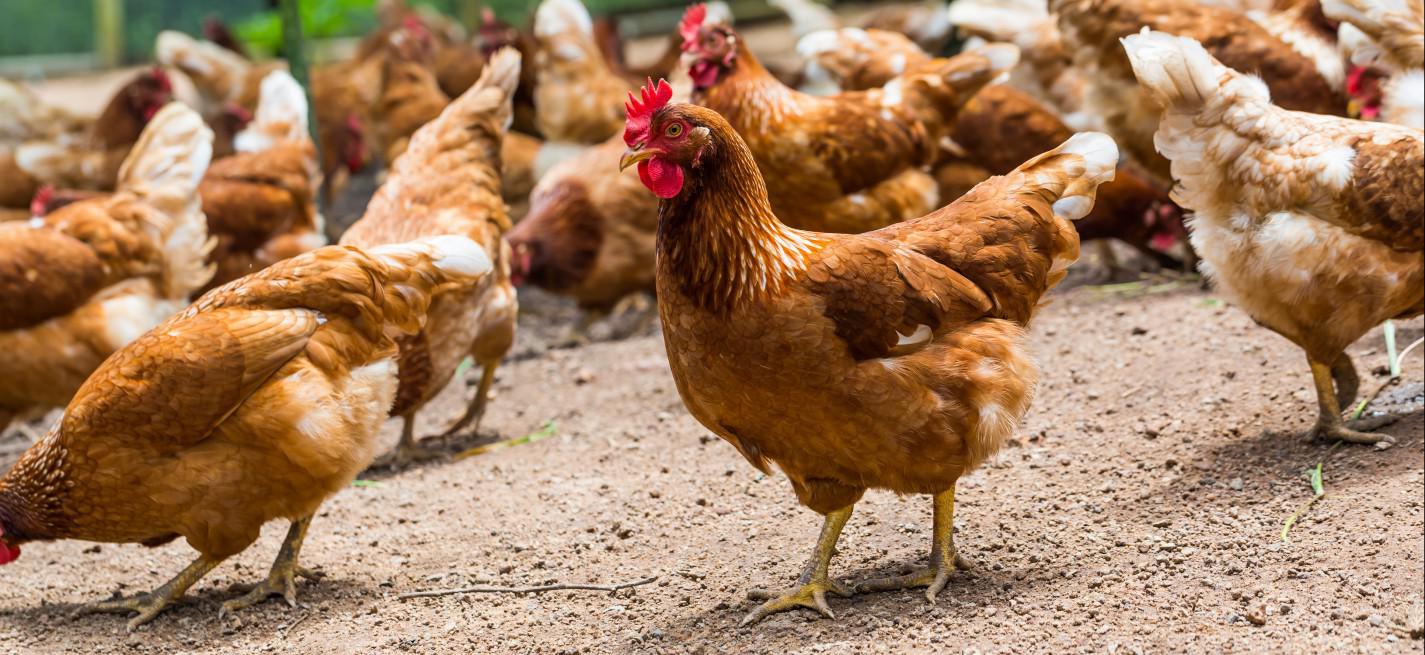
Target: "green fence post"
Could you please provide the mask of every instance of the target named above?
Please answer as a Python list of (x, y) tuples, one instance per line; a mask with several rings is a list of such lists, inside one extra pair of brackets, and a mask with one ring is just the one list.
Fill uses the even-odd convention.
[(121, 65), (123, 56), (123, 0), (93, 0), (95, 28), (95, 50), (98, 62), (103, 67), (112, 68)]
[[(302, 88), (306, 97), (308, 108), (308, 127), (319, 161), (322, 156), (308, 66), (307, 67), (299, 0), (280, 0), (279, 6), (282, 28), (282, 49), (289, 66), (289, 71)], [(321, 194), (317, 196), (318, 210), (325, 212), (328, 208), (321, 206)]]

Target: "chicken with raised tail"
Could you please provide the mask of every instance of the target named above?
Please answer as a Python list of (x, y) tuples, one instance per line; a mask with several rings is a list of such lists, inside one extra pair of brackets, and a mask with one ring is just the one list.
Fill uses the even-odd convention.
[(129, 630), (154, 618), (207, 573), (254, 542), (265, 522), (281, 518), (293, 522), (268, 576), (246, 594), (223, 604), (220, 615), (279, 595), (295, 607), (297, 576), (312, 576), (297, 559), (310, 522), (323, 500), (346, 486), (370, 461), (397, 387), (395, 334), (419, 330), (432, 295), (445, 287), (482, 278), (491, 270), (483, 249), (461, 236), (445, 236), (363, 250), (330, 246), (295, 257), (214, 290), (114, 354), (81, 387), (59, 422), (24, 454), (0, 482), (0, 563), (13, 563), (26, 543), (63, 539), (158, 546), (183, 537), (199, 556), (169, 581), (150, 592), (82, 605), (76, 613), (134, 613)]
[(1196, 40), (1146, 30), (1122, 40), (1140, 84), (1165, 108), (1155, 144), (1172, 163), (1175, 201), (1193, 213), (1189, 223), (1193, 245), (1202, 258), (1205, 275), (1258, 323), (1280, 334), (1305, 350), (1315, 384), (1319, 411), (1315, 431), (1321, 438), (1364, 443), (1394, 440), (1389, 435), (1359, 431), (1345, 425), (1341, 412), (1353, 403), (1360, 383), (1346, 348), (1385, 319), (1419, 316), (1425, 306), (1425, 134), (1419, 129), (1286, 110), (1276, 106), (1260, 79), (1234, 71), (1213, 58)]
[(440, 291), (432, 298), (428, 321), (422, 329), (400, 338), (400, 385), (391, 414), (404, 419), (400, 444), (380, 464), (400, 464), (432, 455), (416, 447), (414, 415), (448, 384), (467, 355), (483, 373), (465, 414), (447, 431), (447, 435), (472, 425), (478, 429), (498, 365), (514, 341), (517, 296), (510, 279), (510, 250), (502, 237), (511, 225), (501, 194), (501, 145), (511, 114), (511, 97), (518, 83), (521, 59), (517, 51), (505, 48), (490, 58), (479, 81), (412, 136), (404, 154), (395, 161), (387, 179), (372, 198), (365, 214), (344, 233), (340, 243), (366, 248), (441, 234), (460, 234), (480, 245), (494, 265), (491, 275)]
[(118, 191), (74, 202), (32, 221), (0, 223), (0, 351), (7, 353), (0, 361), (0, 425), (50, 408), (66, 406), (77, 389), (105, 358), (189, 303), (191, 295), (206, 284), (213, 272), (206, 259), (212, 247), (197, 190), (210, 158), (212, 134), (193, 110), (172, 102), (154, 116), (118, 173)]
[(855, 234), (920, 215), (940, 205), (934, 180), (921, 169), (935, 160), (941, 138), (949, 130), (960, 107), (982, 87), (1018, 62), (1018, 51), (1013, 45), (997, 44), (948, 59), (934, 59), (910, 69), (881, 88), (822, 97), (801, 93), (782, 84), (761, 65), (741, 36), (728, 26), (706, 21), (706, 7), (698, 4), (687, 10), (679, 28), (692, 61), (689, 70), (693, 85), (692, 101), (721, 113), (746, 142), (767, 181), (771, 203), (779, 218), (794, 227)]
[(934, 496), (935, 512), (930, 566), (906, 576), (862, 582), (859, 592), (927, 586), (932, 602), (958, 564), (952, 525), (956, 481), (1003, 447), (1030, 404), (1038, 373), (1030, 355), (1026, 327), (1045, 293), (1061, 280), (1079, 253), (1079, 240), (1070, 221), (1088, 213), (1099, 185), (1113, 177), (1119, 154), (1111, 139), (1099, 133), (1082, 133), (1003, 176), (990, 179), (956, 202), (921, 217), (864, 234), (846, 235), (795, 230), (777, 219), (752, 151), (725, 118), (708, 108), (668, 102), (673, 90), (663, 82), (629, 102), (622, 167), (637, 165), (642, 181), (661, 199), (657, 240), (657, 295), (669, 362), (680, 395), (691, 414), (765, 473), (774, 465), (787, 475), (800, 503), (826, 516), (821, 536), (796, 588), (785, 594), (753, 592), (766, 602), (746, 616), (744, 625), (799, 605), (832, 616), (825, 595), (851, 592), (827, 573), (838, 535), (867, 488)]

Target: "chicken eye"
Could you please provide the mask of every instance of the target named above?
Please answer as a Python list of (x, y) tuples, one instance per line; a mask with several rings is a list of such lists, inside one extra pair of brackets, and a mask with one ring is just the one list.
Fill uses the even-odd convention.
[(681, 124), (677, 123), (672, 123), (665, 130), (666, 137), (675, 138), (682, 134), (683, 128)]

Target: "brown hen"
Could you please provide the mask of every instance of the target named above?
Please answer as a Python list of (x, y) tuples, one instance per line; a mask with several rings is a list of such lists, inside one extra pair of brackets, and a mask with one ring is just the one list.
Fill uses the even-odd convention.
[(1352, 405), (1360, 383), (1346, 348), (1385, 319), (1418, 317), (1425, 309), (1425, 134), (1420, 129), (1291, 111), (1275, 106), (1263, 81), (1228, 68), (1195, 40), (1152, 31), (1124, 39), (1124, 48), (1143, 87), (1166, 108), (1155, 142), (1172, 164), (1175, 200), (1191, 211), (1192, 240), (1210, 280), (1260, 324), (1286, 337), (1306, 352), (1318, 398), (1317, 436), (1362, 444), (1395, 440), (1390, 435), (1360, 431), (1345, 425), (1340, 411)]
[(211, 133), (196, 113), (174, 102), (155, 115), (119, 171), (118, 191), (66, 205), (44, 217), (39, 224), (14, 222), (0, 224), (0, 346), (6, 356), (0, 359), (0, 426), (14, 417), (66, 405), (76, 390), (104, 359), (190, 302), (188, 297), (207, 282), (212, 272), (206, 261), (210, 244), (196, 188), (211, 154)]
[(217, 270), (207, 289), (218, 286), (279, 261), (326, 244), (322, 220), (315, 201), (321, 179), (315, 152), (307, 127), (307, 103), (300, 85), (284, 70), (270, 73), (262, 85), (261, 97), (254, 122), (234, 139), (238, 154), (215, 162), (206, 173), (199, 189), (211, 234), (217, 239), (212, 258)]
[(1078, 239), (1068, 220), (1088, 213), (1097, 186), (1112, 177), (1118, 154), (1109, 137), (1083, 133), (1003, 177), (992, 178), (953, 204), (919, 218), (857, 236), (794, 230), (777, 220), (751, 150), (728, 122), (709, 108), (665, 103), (672, 92), (665, 86), (630, 107), (623, 166), (637, 163), (641, 177), (659, 198), (657, 293), (669, 361), (680, 394), (692, 415), (765, 473), (775, 464), (788, 476), (800, 502), (827, 517), (819, 542), (794, 591), (784, 595), (756, 592), (754, 598), (771, 599), (744, 618), (743, 624), (801, 605), (832, 615), (824, 595), (850, 593), (826, 571), (840, 531), (863, 493), (871, 487), (936, 497), (931, 567), (908, 576), (865, 582), (860, 591), (928, 586), (931, 600), (946, 583), (958, 560), (951, 533), (955, 481), (982, 463), (1008, 440), (1030, 402), (1038, 373), (1027, 351), (1026, 327), (1044, 293), (1061, 279), (1078, 255)]
[(446, 434), (476, 425), (483, 414), (496, 367), (513, 343), (518, 299), (509, 278), (509, 249), (501, 237), (511, 226), (501, 194), (500, 149), (511, 111), (511, 96), (519, 79), (520, 55), (507, 48), (490, 59), (479, 82), (446, 107), (438, 117), (415, 132), (406, 153), (395, 162), (385, 183), (377, 190), (364, 216), (349, 228), (340, 242), (361, 247), (402, 242), (429, 235), (458, 234), (476, 241), (494, 263), (493, 273), (480, 281), (442, 291), (434, 296), (425, 328), (400, 340), (400, 385), (391, 414), (403, 418), (403, 433), (397, 449), (381, 463), (403, 463), (425, 455), (415, 446), (414, 415), (450, 382), (463, 359), (469, 355), (483, 371), (480, 384), (464, 415)]
[(939, 205), (934, 180), (920, 169), (935, 160), (938, 144), (959, 109), (976, 91), (1015, 63), (1018, 54), (1013, 46), (998, 45), (945, 60), (932, 60), (910, 69), (883, 88), (819, 98), (785, 87), (760, 64), (741, 37), (728, 26), (704, 21), (706, 9), (700, 4), (689, 9), (680, 27), (686, 50), (694, 57), (690, 72), (694, 88), (692, 101), (721, 113), (747, 142), (768, 185), (772, 205), (779, 218), (794, 227), (849, 233), (861, 232), (923, 214)]
[(130, 630), (150, 620), (221, 562), (247, 548), (270, 519), (288, 518), (293, 524), (268, 576), (247, 594), (223, 604), (223, 614), (280, 594), (295, 607), (295, 576), (312, 575), (297, 563), (309, 522), (322, 502), (348, 484), (371, 461), (378, 431), (396, 392), (396, 348), (390, 333), (418, 330), (432, 294), (451, 282), (464, 284), (487, 274), (491, 266), (482, 249), (465, 238), (447, 236), (369, 250), (329, 247), (290, 259), (210, 292), (109, 358), (78, 391), (61, 421), (23, 455), (0, 483), (0, 563), (12, 561), (26, 542), (69, 539), (156, 546), (183, 537), (199, 556), (173, 579), (148, 593), (83, 605), (79, 612), (138, 613), (129, 623)]

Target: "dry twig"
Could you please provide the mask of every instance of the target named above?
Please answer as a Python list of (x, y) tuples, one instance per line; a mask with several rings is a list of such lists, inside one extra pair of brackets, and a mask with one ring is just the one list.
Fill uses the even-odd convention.
[(432, 597), (472, 593), (539, 593), (552, 591), (571, 590), (605, 591), (611, 594), (624, 589), (650, 584), (658, 579), (656, 575), (640, 580), (612, 585), (578, 584), (557, 584), (521, 587), (475, 586), (461, 588), (434, 590), (404, 593), (397, 596), (400, 601), (413, 598)]

